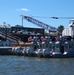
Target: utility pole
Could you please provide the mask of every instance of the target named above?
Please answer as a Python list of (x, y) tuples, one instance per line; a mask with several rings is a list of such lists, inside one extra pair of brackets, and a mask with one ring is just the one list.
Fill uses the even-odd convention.
[(4, 30), (5, 34), (5, 38), (7, 41), (7, 31), (6, 22), (3, 22), (3, 24), (5, 27), (5, 32)]
[(22, 28), (23, 26), (23, 17), (22, 19)]

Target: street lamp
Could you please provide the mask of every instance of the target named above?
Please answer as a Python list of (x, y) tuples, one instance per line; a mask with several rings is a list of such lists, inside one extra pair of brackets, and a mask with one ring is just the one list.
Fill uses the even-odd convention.
[(4, 28), (5, 26), (5, 32), (4, 30), (5, 34), (5, 38), (7, 41), (7, 31), (6, 22), (3, 22)]

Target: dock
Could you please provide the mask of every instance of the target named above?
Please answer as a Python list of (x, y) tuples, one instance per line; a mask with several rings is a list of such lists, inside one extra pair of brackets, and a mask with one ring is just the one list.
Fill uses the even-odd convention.
[(12, 47), (0, 47), (0, 55), (12, 55)]

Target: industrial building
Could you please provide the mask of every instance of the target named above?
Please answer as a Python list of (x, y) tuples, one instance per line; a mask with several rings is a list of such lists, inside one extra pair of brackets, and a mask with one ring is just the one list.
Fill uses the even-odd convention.
[(11, 27), (11, 32), (13, 35), (18, 37), (21, 38), (22, 41), (27, 42), (29, 37), (32, 36), (32, 37), (35, 36), (39, 36), (44, 35), (44, 29), (40, 28), (34, 28), (22, 27)]
[(74, 37), (74, 20), (73, 19), (69, 21), (69, 27), (64, 29), (62, 33), (62, 36), (69, 36)]
[(44, 29), (40, 28), (31, 28), (19, 26), (12, 26), (1, 24), (0, 25), (0, 39), (4, 39), (2, 40), (7, 39), (11, 41), (15, 40), (13, 41), (21, 39), (22, 41), (27, 42), (28, 38), (28, 37), (33, 36), (31, 37), (35, 36), (39, 36), (44, 35)]

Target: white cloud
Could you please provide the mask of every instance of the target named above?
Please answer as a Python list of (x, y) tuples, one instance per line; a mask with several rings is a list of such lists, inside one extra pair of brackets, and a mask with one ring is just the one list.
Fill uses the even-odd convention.
[(29, 9), (25, 8), (19, 8), (21, 9), (16, 9), (16, 11), (31, 11)]

